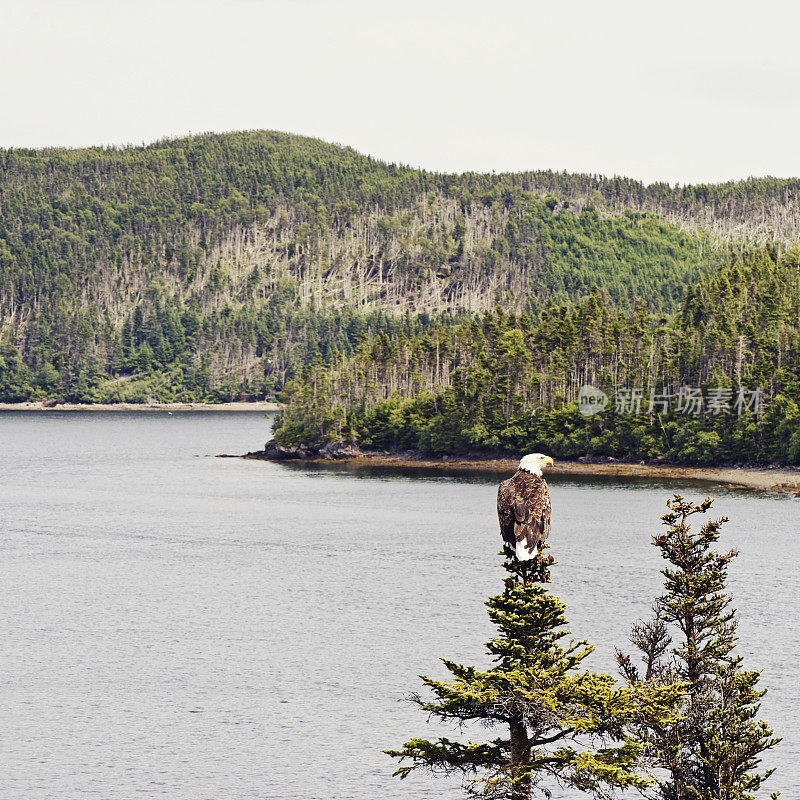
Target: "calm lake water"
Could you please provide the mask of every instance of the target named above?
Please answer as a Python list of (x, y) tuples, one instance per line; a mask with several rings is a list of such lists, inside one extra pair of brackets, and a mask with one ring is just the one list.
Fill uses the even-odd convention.
[[(251, 413), (86, 413), (0, 414), (0, 798), (10, 800), (163, 797), (179, 800), (459, 798), (457, 785), (420, 777), (392, 780), (393, 762), (379, 752), (414, 735), (440, 735), (420, 711), (401, 699), (419, 687), (417, 674), (444, 675), (438, 657), (485, 665), (482, 644), (491, 632), (482, 601), (500, 588), (494, 477), (299, 467), (210, 456), (258, 449), (268, 437), (267, 419)], [(716, 512), (731, 517), (722, 544), (742, 550), (729, 579), (740, 617), (741, 650), (750, 666), (763, 667), (762, 685), (770, 690), (761, 709), (785, 740), (768, 760), (779, 769), (772, 784), (788, 799), (800, 796), (800, 618), (798, 500), (694, 485), (553, 479), (554, 587), (567, 603), (573, 632), (597, 644), (592, 667), (612, 669), (613, 651), (661, 589), (660, 560), (650, 541), (672, 490), (700, 498), (710, 491), (718, 497)]]

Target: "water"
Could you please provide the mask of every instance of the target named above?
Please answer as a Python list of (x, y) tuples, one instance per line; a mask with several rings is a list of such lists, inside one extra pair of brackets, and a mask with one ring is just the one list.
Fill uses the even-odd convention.
[[(48, 414), (0, 413), (0, 677), (0, 799), (7, 800), (167, 797), (173, 800), (462, 798), (454, 783), (413, 776), (401, 783), (390, 777), (394, 764), (379, 750), (398, 746), (412, 735), (440, 735), (419, 710), (401, 699), (418, 688), (418, 673), (444, 677), (439, 656), (485, 665), (482, 643), (491, 634), (482, 601), (500, 588), (494, 476), (309, 468), (208, 456), (257, 449), (266, 438), (267, 422), (259, 413)], [(553, 551), (561, 563), (554, 571), (556, 590), (568, 603), (573, 632), (597, 644), (592, 667), (612, 669), (614, 645), (624, 645), (631, 622), (644, 615), (661, 586), (660, 558), (649, 542), (672, 489), (700, 498), (706, 487), (553, 479)], [(800, 796), (800, 685), (798, 668), (800, 593), (795, 573), (799, 552), (796, 499), (716, 489), (717, 511), (731, 517), (723, 544), (742, 550), (729, 579), (740, 615), (742, 651), (750, 665), (764, 668), (761, 685), (769, 689), (762, 711), (785, 740), (767, 761), (779, 767), (774, 783), (788, 797)]]

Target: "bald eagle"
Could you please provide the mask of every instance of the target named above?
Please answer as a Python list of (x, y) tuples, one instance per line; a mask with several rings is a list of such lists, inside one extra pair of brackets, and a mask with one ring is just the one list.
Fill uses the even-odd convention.
[(499, 487), (497, 505), (499, 522), (505, 550), (510, 555), (514, 554), (519, 561), (529, 561), (537, 557), (549, 535), (550, 527), (551, 503), (547, 484), (542, 475), (543, 468), (554, 465), (553, 458), (538, 453), (523, 456), (518, 468), (512, 477), (502, 482)]

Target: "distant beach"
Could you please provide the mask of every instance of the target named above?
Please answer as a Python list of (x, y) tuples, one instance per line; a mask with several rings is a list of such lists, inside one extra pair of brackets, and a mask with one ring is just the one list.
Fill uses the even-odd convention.
[(84, 404), (62, 403), (54, 404), (47, 401), (36, 401), (38, 402), (0, 403), (0, 411), (39, 411), (43, 412), (56, 411), (71, 411), (84, 412), (105, 411), (134, 412), (167, 411), (171, 412), (196, 411), (227, 411), (272, 412), (280, 410), (281, 406), (276, 403), (262, 401), (252, 402), (231, 402), (214, 404), (206, 403), (159, 403), (137, 404), (130, 403), (108, 404)]

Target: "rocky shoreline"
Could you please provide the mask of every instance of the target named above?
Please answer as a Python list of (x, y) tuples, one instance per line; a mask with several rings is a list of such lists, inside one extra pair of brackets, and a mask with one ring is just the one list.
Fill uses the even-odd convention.
[[(554, 466), (548, 469), (548, 474), (567, 476), (606, 476), (618, 478), (644, 478), (674, 480), (695, 480), (724, 486), (788, 493), (800, 497), (800, 469), (785, 467), (722, 466), (716, 467), (691, 467), (676, 465), (620, 462), (614, 459), (581, 459), (577, 461), (556, 461)], [(518, 459), (504, 457), (488, 458), (475, 454), (434, 458), (415, 451), (396, 453), (364, 451), (354, 445), (332, 444), (321, 446), (307, 446), (285, 447), (269, 441), (263, 450), (244, 454), (246, 459), (316, 463), (337, 463), (345, 465), (424, 469), (438, 469), (510, 473), (516, 469)]]

